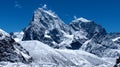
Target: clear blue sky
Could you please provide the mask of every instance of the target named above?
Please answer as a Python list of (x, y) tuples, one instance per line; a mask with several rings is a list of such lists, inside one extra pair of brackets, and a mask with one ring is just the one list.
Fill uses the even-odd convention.
[(120, 0), (0, 0), (0, 28), (4, 29), (5, 31), (10, 32), (20, 31), (25, 27), (27, 26), (31, 19), (33, 14), (33, 11), (39, 7), (40, 7), (44, 4), (46, 4), (48, 8), (49, 9), (53, 10), (66, 24), (67, 22), (67, 24), (73, 20), (73, 16), (82, 17), (86, 18), (90, 20), (94, 20), (96, 23), (101, 25), (109, 32), (120, 32)]

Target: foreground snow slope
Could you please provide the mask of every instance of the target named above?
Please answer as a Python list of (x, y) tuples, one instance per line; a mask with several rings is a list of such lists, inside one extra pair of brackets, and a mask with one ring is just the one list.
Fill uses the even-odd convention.
[(80, 50), (71, 50), (63, 49), (65, 50), (59, 49), (54, 49), (45, 44), (41, 43), (43, 42), (35, 41), (36, 40), (32, 41), (21, 41), (20, 43), (28, 52), (29, 50), (30, 55), (33, 57), (34, 63), (46, 65), (50, 64), (49, 65), (63, 66), (62, 67), (70, 66), (74, 66), (77, 67), (75, 66), (84, 67), (96, 67), (94, 66), (98, 67), (102, 67), (100, 66), (107, 67), (112, 67), (114, 63), (112, 64), (111, 62), (107, 61), (104, 60), (94, 55), (84, 51)]

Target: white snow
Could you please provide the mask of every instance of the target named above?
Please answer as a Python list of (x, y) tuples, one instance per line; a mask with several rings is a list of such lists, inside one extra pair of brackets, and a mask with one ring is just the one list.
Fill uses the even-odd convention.
[(30, 59), (31, 57), (28, 55), (22, 52), (21, 51), (22, 57), (23, 55), (26, 59)]
[(120, 37), (118, 37), (111, 40), (114, 41), (118, 41), (116, 40), (120, 39)]
[(50, 38), (52, 37), (48, 35), (46, 35), (43, 37)]
[(49, 54), (54, 53), (52, 48), (48, 46), (47, 45), (42, 43), (38, 41), (23, 41), (21, 42), (20, 42), (23, 47), (28, 51), (29, 51), (31, 56), (32, 56), (35, 61), (36, 62), (40, 62), (38, 61), (43, 62), (50, 62), (50, 61), (49, 57), (50, 59)]
[(44, 9), (44, 13), (45, 12), (51, 16), (55, 18), (57, 17), (54, 13), (53, 11), (52, 13), (52, 10), (45, 11)]
[(61, 38), (64, 40), (62, 42), (58, 44), (61, 49), (67, 48), (66, 47), (66, 46), (70, 47), (71, 42), (72, 43), (74, 35), (72, 35), (68, 34), (63, 31), (62, 32), (64, 33), (63, 37), (65, 38)]
[(77, 18), (74, 20), (72, 21), (75, 22), (79, 22), (77, 21), (86, 22), (91, 22), (91, 21), (86, 19), (82, 17), (81, 18)]
[(46, 29), (44, 37), (49, 38), (50, 38), (52, 37), (48, 35), (49, 31), (47, 30)]
[[(34, 41), (23, 41), (19, 42), (28, 52), (29, 50), (29, 52), (32, 57), (34, 61), (32, 63), (28, 64), (24, 64), (19, 62), (17, 63), (4, 62), (0, 62), (0, 66), (5, 67), (19, 67), (17, 66), (22, 67), (113, 67), (114, 63), (110, 61), (114, 60), (113, 59), (105, 58), (101, 58), (99, 57), (84, 51), (80, 50), (76, 50), (60, 49), (54, 49), (45, 44), (42, 43), (38, 41), (32, 40)], [(23, 54), (23, 56), (27, 57), (29, 56), (27, 56)]]
[(71, 38), (73, 38), (74, 35), (71, 35), (67, 34), (65, 35), (64, 36), (64, 37)]
[[(44, 10), (44, 8), (48, 5), (44, 5), (43, 8), (38, 8), (38, 10), (34, 12), (37, 13), (35, 15), (39, 17), (40, 14), (41, 16), (41, 12), (38, 11), (41, 11), (55, 18), (58, 16), (56, 15), (55, 14), (52, 10)], [(36, 21), (37, 23), (37, 20)]]
[(29, 59), (32, 58), (28, 55), (24, 53), (18, 49), (17, 50), (16, 46), (14, 46), (16, 54), (17, 53), (18, 54), (23, 54), (21, 55), (27, 59)]
[(24, 32), (23, 31), (21, 32), (14, 32), (14, 34), (12, 38), (17, 42), (21, 41), (23, 38)]
[(105, 58), (101, 58), (101, 59), (109, 61), (111, 63), (115, 64), (116, 60), (116, 58), (104, 57)]
[(87, 33), (82, 30), (79, 31), (76, 31), (74, 34), (75, 38), (78, 39), (87, 39), (86, 35), (87, 37)]
[(87, 41), (83, 43), (83, 45), (87, 45), (91, 40), (92, 39), (88, 40)]

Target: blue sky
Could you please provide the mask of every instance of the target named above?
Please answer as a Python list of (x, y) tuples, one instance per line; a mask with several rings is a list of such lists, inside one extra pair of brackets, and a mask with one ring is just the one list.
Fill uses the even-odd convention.
[(39, 7), (40, 7), (45, 4), (47, 5), (47, 8), (53, 10), (64, 22), (68, 24), (73, 20), (73, 16), (82, 17), (86, 18), (87, 19), (95, 21), (96, 23), (101, 25), (109, 32), (120, 32), (120, 0), (0, 0), (0, 28), (4, 29), (5, 31), (10, 32), (20, 31), (25, 27), (27, 26), (31, 19), (34, 11), (36, 9)]

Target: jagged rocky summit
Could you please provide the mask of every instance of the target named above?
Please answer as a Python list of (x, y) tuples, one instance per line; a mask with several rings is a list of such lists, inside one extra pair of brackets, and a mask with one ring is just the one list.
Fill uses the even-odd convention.
[(50, 45), (50, 46), (55, 48), (60, 47), (57, 45), (64, 41), (65, 38), (67, 38), (63, 35), (69, 34), (69, 26), (64, 23), (63, 22), (59, 17), (52, 12), (51, 11), (47, 11), (41, 8), (38, 8), (34, 13), (31, 23), (30, 22), (29, 26), (26, 27), (24, 31), (24, 36), (23, 40), (38, 40), (46, 44)]

